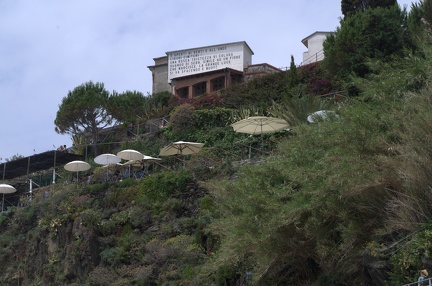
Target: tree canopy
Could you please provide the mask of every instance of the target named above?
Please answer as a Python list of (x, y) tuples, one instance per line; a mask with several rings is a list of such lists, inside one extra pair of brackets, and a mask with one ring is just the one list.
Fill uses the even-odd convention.
[(355, 14), (352, 16), (342, 20), (340, 26), (335, 33), (331, 34), (324, 43), (324, 53), (325, 55), (324, 64), (329, 74), (334, 75), (340, 78), (345, 78), (352, 73), (359, 76), (364, 76), (369, 72), (366, 63), (369, 58), (380, 59), (387, 59), (392, 56), (401, 56), (405, 48), (413, 47), (411, 35), (406, 24), (406, 11), (401, 9), (397, 4), (390, 8), (384, 8), (368, 9), (364, 12)]
[[(85, 133), (90, 133), (94, 143), (98, 142), (98, 134), (100, 130), (112, 124), (113, 120), (112, 116), (107, 112), (107, 107), (109, 96), (109, 92), (104, 87), (104, 83), (94, 83), (90, 81), (79, 86), (68, 92), (67, 96), (63, 98), (58, 111), (54, 122), (55, 126), (55, 131), (60, 134), (79, 135)], [(97, 145), (95, 145), (95, 153), (97, 153)]]
[(342, 0), (341, 2), (341, 6), (342, 14), (346, 17), (351, 16), (360, 11), (366, 11), (366, 9), (371, 8), (383, 7), (384, 8), (392, 7), (393, 5), (397, 4), (397, 0)]
[(125, 91), (127, 92), (119, 93), (113, 92), (112, 96), (109, 99), (108, 109), (111, 115), (117, 120), (123, 122), (134, 122), (137, 118), (137, 116), (142, 116), (142, 112), (146, 103), (146, 99), (142, 93), (137, 91)]

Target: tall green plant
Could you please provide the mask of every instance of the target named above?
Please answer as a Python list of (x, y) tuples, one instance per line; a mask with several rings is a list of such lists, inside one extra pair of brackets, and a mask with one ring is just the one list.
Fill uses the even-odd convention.
[(281, 118), (286, 120), (291, 126), (295, 126), (307, 122), (307, 117), (312, 113), (316, 111), (330, 108), (332, 105), (330, 101), (321, 98), (317, 96), (306, 95), (301, 97), (295, 97), (287, 99), (280, 103), (273, 102), (272, 106), (268, 109), (268, 113), (275, 117)]
[(351, 17), (341, 20), (340, 25), (336, 32), (330, 35), (324, 43), (324, 50), (325, 58), (323, 62), (325, 67), (330, 74), (346, 80), (349, 75), (354, 74), (360, 76), (364, 76), (370, 72), (365, 63), (368, 58), (388, 60), (390, 56), (402, 56), (405, 48), (413, 48), (413, 42), (410, 32), (406, 27), (406, 10), (402, 11), (397, 4), (389, 8), (384, 8), (368, 9), (361, 13), (356, 13)]

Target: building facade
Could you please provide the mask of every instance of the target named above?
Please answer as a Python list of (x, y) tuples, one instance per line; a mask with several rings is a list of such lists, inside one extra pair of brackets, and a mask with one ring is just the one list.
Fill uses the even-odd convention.
[(302, 42), (308, 49), (308, 51), (304, 52), (303, 53), (303, 59), (301, 65), (301, 66), (320, 61), (324, 59), (323, 44), (327, 37), (327, 36), (331, 34), (331, 32), (329, 32), (317, 31), (303, 39)]
[(254, 54), (246, 42), (237, 42), (168, 52), (166, 52), (166, 56), (153, 59), (155, 64), (148, 67), (152, 73), (152, 92), (156, 93), (168, 91), (177, 96), (183, 98), (189, 98), (205, 94), (210, 94), (221, 89), (229, 87), (236, 83), (245, 82), (258, 76), (281, 71), (279, 69), (267, 64), (252, 65), (252, 55)]

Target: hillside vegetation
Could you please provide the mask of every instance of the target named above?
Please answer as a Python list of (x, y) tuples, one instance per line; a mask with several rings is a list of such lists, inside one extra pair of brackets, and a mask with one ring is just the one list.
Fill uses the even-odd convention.
[[(413, 33), (409, 44), (395, 54), (372, 57), (368, 55), (348, 74), (331, 74), (326, 62), (268, 76), (223, 91), (184, 102), (175, 102), (180, 106), (158, 110), (170, 110), (170, 124), (151, 136), (145, 133), (138, 141), (130, 141), (117, 148), (133, 148), (149, 155), (156, 155), (158, 148), (167, 142), (177, 140), (205, 142), (205, 148), (185, 162), (166, 169), (158, 169), (142, 180), (126, 179), (118, 183), (66, 184), (66, 180), (37, 190), (32, 201), (25, 206), (11, 207), (0, 215), (0, 285), (303, 285), (400, 285), (416, 280), (418, 269), (432, 269), (432, 87), (432, 39), (428, 25)], [(264, 154), (255, 153), (261, 148), (261, 138), (235, 133), (228, 124), (250, 115), (267, 115), (281, 117), (290, 122), (291, 130), (264, 136)], [(308, 124), (306, 115), (321, 109), (333, 109), (338, 117)], [(368, 15), (374, 18), (380, 13), (374, 12)], [(319, 97), (330, 92), (333, 96)]]

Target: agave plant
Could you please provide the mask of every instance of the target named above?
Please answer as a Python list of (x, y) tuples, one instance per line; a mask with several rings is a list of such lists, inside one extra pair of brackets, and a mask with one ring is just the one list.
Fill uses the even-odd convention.
[(267, 111), (271, 116), (279, 118), (284, 119), (292, 126), (307, 122), (307, 118), (310, 114), (319, 110), (322, 110), (330, 108), (332, 104), (328, 101), (321, 98), (317, 96), (305, 95), (306, 96), (288, 98), (280, 103), (273, 102), (271, 107)]
[(254, 116), (264, 116), (266, 112), (263, 108), (255, 106), (242, 106), (238, 109), (233, 109), (229, 120), (230, 124), (249, 117)]

